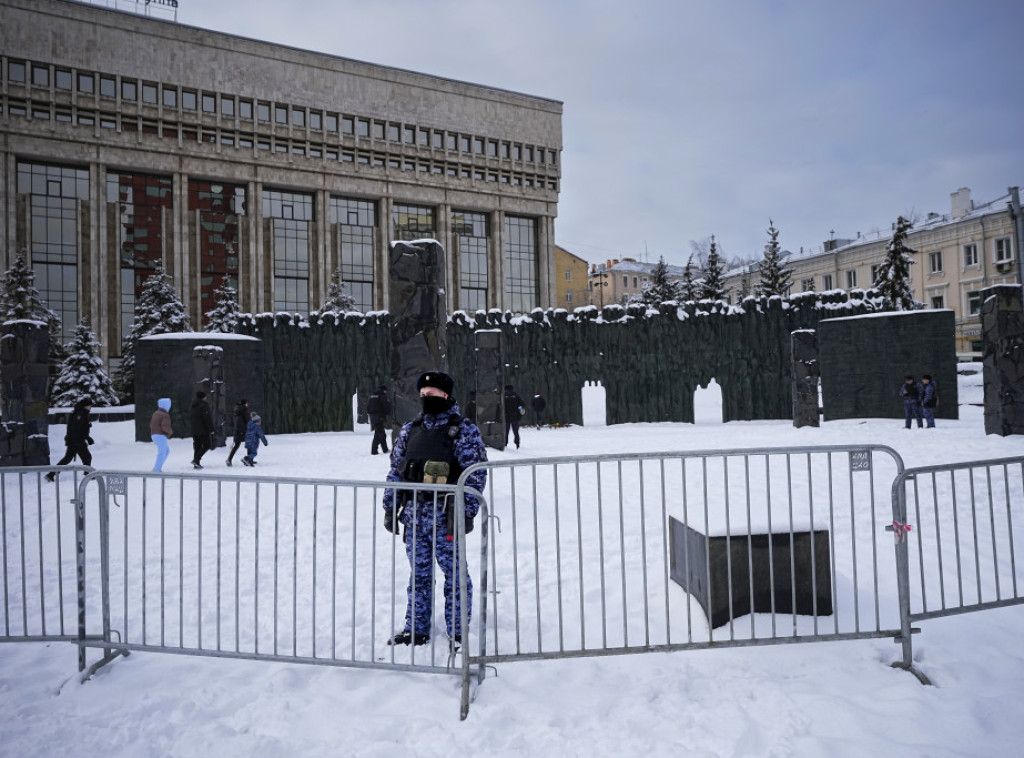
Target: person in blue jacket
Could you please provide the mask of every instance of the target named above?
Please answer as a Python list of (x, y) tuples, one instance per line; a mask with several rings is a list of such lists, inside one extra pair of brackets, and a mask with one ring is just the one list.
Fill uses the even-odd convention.
[(269, 444), (261, 428), (261, 417), (254, 412), (251, 416), (250, 420), (247, 426), (245, 437), (245, 444), (247, 455), (242, 458), (243, 464), (250, 467), (256, 465), (255, 460), (261, 440), (264, 446)]
[[(452, 537), (454, 519), (447, 511), (445, 499), (430, 492), (421, 492), (414, 498), (409, 490), (385, 490), (383, 499), (384, 527), (396, 535), (401, 528), (411, 571), (404, 628), (387, 641), (389, 645), (423, 645), (431, 638), (435, 559), (444, 574), (445, 617), (446, 629), (453, 651), (461, 644), (462, 634), (457, 574), (456, 544)], [(452, 395), (454, 380), (444, 372), (432, 371), (420, 376), (416, 385), (422, 403), (422, 413), (402, 427), (393, 446), (388, 481), (418, 483), (433, 481), (437, 471), (447, 469), (446, 482), (454, 484), (465, 469), (487, 459), (484, 444), (478, 427), (462, 414)], [(467, 533), (471, 531), (480, 506), (476, 497), (467, 494), (463, 503)], [(482, 492), (486, 483), (486, 469), (472, 472), (467, 481), (468, 486)], [(472, 606), (472, 584), (467, 575), (467, 619)]]
[(900, 389), (900, 394), (904, 402), (905, 418), (905, 428), (910, 429), (911, 425), (912, 419), (916, 419), (918, 428), (923, 428), (921, 403), (922, 389), (921, 384), (917, 383), (913, 375), (906, 375), (905, 382)]

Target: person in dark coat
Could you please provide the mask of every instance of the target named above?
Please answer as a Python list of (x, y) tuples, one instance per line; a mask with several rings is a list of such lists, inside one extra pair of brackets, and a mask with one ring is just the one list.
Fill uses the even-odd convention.
[(213, 439), (215, 428), (210, 408), (206, 398), (206, 393), (202, 391), (197, 391), (190, 410), (191, 433), (193, 438), (194, 456), (192, 463), (195, 469), (202, 469), (201, 460), (204, 454), (213, 447)]
[(378, 455), (378, 446), (383, 453), (389, 453), (386, 436), (386, 419), (391, 413), (392, 409), (385, 385), (381, 385), (369, 398), (367, 404), (367, 411), (371, 428), (373, 432), (373, 439), (371, 445), (371, 454)]
[(539, 392), (535, 392), (531, 401), (531, 407), (533, 411), (535, 424), (538, 429), (540, 428), (543, 422), (546, 405), (546, 401)]
[(927, 428), (935, 428), (934, 408), (937, 406), (938, 399), (936, 387), (930, 374), (923, 374), (921, 384), (921, 411), (925, 421)]
[(233, 444), (226, 461), (227, 465), (231, 468), (233, 457), (245, 439), (249, 415), (247, 399), (241, 398), (234, 408)]
[[(89, 447), (94, 442), (89, 433), (91, 425), (88, 417), (92, 407), (92, 401), (88, 398), (83, 398), (77, 402), (68, 421), (65, 438), (66, 452), (56, 465), (60, 466), (67, 465), (77, 456), (85, 466), (90, 466), (92, 459)], [(57, 472), (51, 471), (44, 477), (50, 482), (54, 481)]]
[(503, 397), (506, 426), (506, 447), (508, 444), (509, 430), (513, 431), (515, 447), (518, 449), (520, 445), (520, 423), (525, 410), (522, 399), (514, 390), (513, 385), (505, 385), (504, 398)]
[(916, 418), (918, 429), (923, 427), (921, 402), (922, 388), (912, 375), (907, 375), (905, 381), (900, 390), (900, 394), (903, 399), (905, 412), (905, 428), (910, 429), (911, 425), (912, 419)]

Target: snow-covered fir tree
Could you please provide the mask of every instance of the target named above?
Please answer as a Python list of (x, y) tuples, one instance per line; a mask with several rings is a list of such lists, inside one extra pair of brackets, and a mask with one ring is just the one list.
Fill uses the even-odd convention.
[(11, 268), (6, 271), (0, 280), (0, 307), (3, 321), (22, 320), (33, 320), (47, 324), (49, 336), (49, 360), (51, 377), (55, 376), (65, 356), (64, 346), (61, 342), (61, 319), (45, 302), (34, 284), (35, 274), (34, 270), (28, 266), (26, 251), (22, 250), (18, 254)]
[(784, 296), (788, 295), (792, 285), (791, 278), (791, 271), (782, 265), (780, 250), (778, 239), (779, 232), (774, 226), (770, 218), (770, 225), (768, 230), (769, 240), (764, 249), (764, 256), (759, 265), (760, 281), (756, 288), (757, 293), (764, 296)]
[(693, 254), (691, 253), (687, 262), (680, 287), (680, 297), (686, 301), (695, 301), (697, 293), (697, 286), (693, 274)]
[(699, 285), (698, 292), (699, 300), (720, 300), (724, 298), (725, 293), (724, 280), (724, 265), (718, 252), (714, 237), (712, 234), (709, 252), (701, 273), (702, 280)]
[(342, 276), (342, 271), (340, 267), (333, 272), (324, 301), (319, 309), (320, 313), (343, 313), (355, 310), (355, 299), (346, 291)]
[(676, 301), (681, 299), (681, 288), (678, 282), (671, 280), (668, 273), (668, 267), (662, 255), (652, 271), (650, 281), (638, 299), (649, 306), (657, 307), (661, 302)]
[(885, 308), (892, 310), (918, 310), (924, 305), (915, 300), (909, 282), (910, 267), (914, 262), (911, 255), (917, 251), (906, 246), (906, 236), (912, 227), (911, 222), (900, 216), (896, 223), (896, 227), (885, 258), (879, 266), (875, 286), (881, 296)]
[(134, 321), (130, 332), (122, 344), (122, 360), (115, 376), (115, 385), (122, 398), (134, 398), (135, 348), (140, 338), (156, 334), (192, 332), (191, 323), (184, 306), (162, 264), (157, 264), (157, 268), (145, 281), (135, 307)]
[(208, 320), (203, 332), (234, 333), (236, 328), (240, 311), (237, 291), (226, 282), (214, 291), (215, 307), (205, 314)]
[(75, 328), (72, 339), (66, 346), (66, 356), (51, 390), (50, 405), (62, 407), (72, 407), (80, 400), (88, 397), (96, 407), (118, 405), (118, 398), (111, 379), (103, 368), (103, 362), (99, 355), (100, 346), (89, 326), (87, 319), (83, 318)]

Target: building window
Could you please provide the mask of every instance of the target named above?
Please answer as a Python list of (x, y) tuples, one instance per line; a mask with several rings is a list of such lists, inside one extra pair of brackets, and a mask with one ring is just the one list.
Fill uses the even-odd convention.
[(192, 215), (198, 218), (200, 298), (200, 314), (206, 314), (216, 306), (215, 291), (226, 283), (237, 291), (241, 252), (239, 216), (245, 213), (245, 188), (241, 186), (191, 179), (188, 183), (188, 207)]
[(305, 128), (306, 118), (306, 114), (305, 109), (294, 107), (291, 110), (291, 120), (292, 126), (299, 128)]
[(833, 289), (833, 277), (830, 273), (822, 276), (822, 287), (823, 291), (828, 291)]
[(107, 203), (115, 208), (118, 218), (116, 230), (109, 230), (110, 235), (116, 239), (120, 253), (121, 288), (120, 293), (121, 339), (130, 333), (134, 319), (136, 303), (145, 282), (163, 259), (163, 242), (166, 238), (163, 222), (173, 207), (172, 178), (140, 174), (111, 172), (107, 174)]
[(871, 282), (872, 286), (877, 285), (878, 281), (880, 266), (879, 264), (873, 264), (870, 269), (870, 274)]
[(49, 67), (46, 66), (32, 65), (32, 83), (34, 86), (47, 87), (49, 86), (50, 76)]
[(628, 288), (628, 276), (624, 275), (623, 275), (622, 279), (623, 279), (622, 285), (624, 289)]
[(167, 108), (176, 109), (177, 105), (177, 90), (172, 87), (163, 87), (163, 105)]
[(1010, 237), (1005, 237), (994, 240), (995, 260), (996, 263), (1003, 263), (1012, 261), (1013, 256)]
[(570, 305), (571, 305), (573, 301), (573, 294), (572, 290), (568, 290), (566, 291), (566, 295), (565, 302)]
[(71, 71), (68, 70), (56, 69), (55, 74), (55, 85), (56, 89), (68, 91), (72, 89), (72, 85), (73, 79)]
[(201, 99), (203, 113), (215, 114), (216, 110), (216, 96), (208, 93), (203, 93)]
[(408, 241), (427, 238), (432, 238), (436, 236), (434, 221), (434, 209), (430, 207), (395, 204), (393, 211), (393, 239), (397, 240)]
[(571, 269), (567, 269), (565, 272), (565, 280), (567, 281), (571, 281), (572, 279), (572, 273)]
[(309, 313), (310, 230), (314, 217), (313, 195), (272, 190), (265, 190), (263, 194), (263, 217), (269, 220), (273, 250), (274, 282), (274, 310), (279, 311)]
[(345, 290), (352, 296), (356, 309), (364, 313), (373, 310), (376, 226), (376, 205), (372, 202), (362, 200), (331, 197), (330, 203), (331, 223), (338, 225), (338, 247), (336, 254)]
[(934, 309), (945, 309), (945, 302), (944, 295), (936, 295), (931, 297), (931, 307)]
[(16, 83), (26, 83), (26, 65), (22, 62), (9, 60), (8, 65), (8, 81)]
[(78, 84), (78, 90), (80, 93), (91, 94), (94, 92), (95, 84), (95, 79), (93, 74), (87, 73), (79, 73), (77, 78)]
[(357, 119), (356, 126), (356, 137), (365, 138), (369, 137), (369, 121), (366, 119)]
[(322, 131), (322, 113), (318, 111), (309, 111), (309, 126), (311, 130), (318, 131)]
[(511, 310), (522, 313), (526, 313), (539, 306), (538, 297), (538, 272), (539, 268), (536, 219), (506, 215), (505, 224), (505, 246), (506, 292)]
[(977, 266), (979, 262), (978, 255), (978, 248), (976, 243), (972, 243), (963, 245), (963, 263), (964, 267)]
[(943, 273), (943, 267), (942, 252), (940, 251), (930, 252), (928, 256), (929, 262), (929, 269), (930, 273)]
[(967, 313), (972, 316), (980, 314), (981, 306), (981, 292), (967, 292)]
[(186, 110), (193, 111), (197, 110), (197, 93), (193, 91), (183, 90), (182, 93), (182, 108)]
[(142, 99), (143, 103), (153, 105), (157, 104), (158, 90), (157, 86), (154, 84), (143, 83), (142, 88)]
[(329, 113), (325, 115), (325, 130), (328, 132), (334, 133), (338, 132), (338, 118), (337, 114)]
[(50, 308), (60, 317), (62, 324), (61, 338), (66, 341), (71, 338), (78, 319), (78, 272), (81, 206), (89, 197), (89, 173), (87, 169), (26, 163), (17, 163), (17, 194), (28, 198), (29, 216), (29, 237), (27, 246), (32, 267), (36, 275), (36, 286)]
[(121, 100), (129, 102), (136, 102), (138, 98), (137, 93), (137, 83), (133, 80), (122, 79), (121, 84)]
[(235, 101), (233, 97), (225, 96), (221, 96), (221, 115), (229, 118), (233, 118), (235, 114)]
[(458, 268), (459, 293), (458, 308), (470, 312), (487, 309), (487, 292), (489, 273), (489, 253), (486, 214), (454, 211), (451, 218), (453, 243), (455, 247), (455, 258)]
[(286, 125), (288, 122), (288, 110), (286, 106), (278, 105), (274, 109), (274, 119), (276, 124)]
[(801, 281), (801, 290), (805, 292), (814, 291), (814, 278), (808, 278)]

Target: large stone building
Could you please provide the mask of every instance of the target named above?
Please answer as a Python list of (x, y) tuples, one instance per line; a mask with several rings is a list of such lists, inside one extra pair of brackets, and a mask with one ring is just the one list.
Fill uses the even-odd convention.
[[(602, 307), (607, 304), (618, 303), (623, 304), (643, 294), (653, 279), (653, 273), (657, 264), (638, 261), (632, 258), (610, 259), (603, 263), (591, 264), (589, 274), (590, 304)], [(667, 264), (668, 280), (683, 284), (686, 272), (686, 267)]]
[[(910, 281), (915, 298), (927, 308), (954, 310), (955, 315), (957, 352), (963, 357), (981, 357), (981, 290), (994, 285), (1019, 283), (1021, 279), (1020, 247), (1022, 230), (1019, 190), (1012, 186), (1006, 195), (989, 202), (974, 204), (969, 189), (963, 188), (951, 194), (951, 209), (949, 214), (930, 213), (917, 221), (907, 239), (907, 245), (914, 250)], [(788, 255), (783, 263), (791, 272), (792, 292), (867, 289), (874, 284), (878, 268), (886, 255), (893, 231), (887, 230), (852, 239), (833, 239), (824, 243), (821, 249)], [(729, 272), (726, 282), (730, 302), (736, 303), (752, 292), (759, 280), (756, 264)]]
[(386, 254), (390, 241), (435, 238), (449, 251), (446, 275), (449, 310), (497, 308), (523, 312), (555, 304), (554, 225), (560, 186), (561, 102), (232, 36), (68, 0), (0, 0), (0, 262), (7, 267), (18, 250), (27, 249), (38, 287), (70, 333), (79, 318), (88, 316), (108, 358), (117, 358), (143, 281), (160, 261), (171, 275), (197, 327), (214, 304), (214, 290), (225, 281), (238, 287), (242, 310), (307, 312), (321, 305), (333, 272), (338, 269), (359, 310), (383, 309), (388, 301)]

